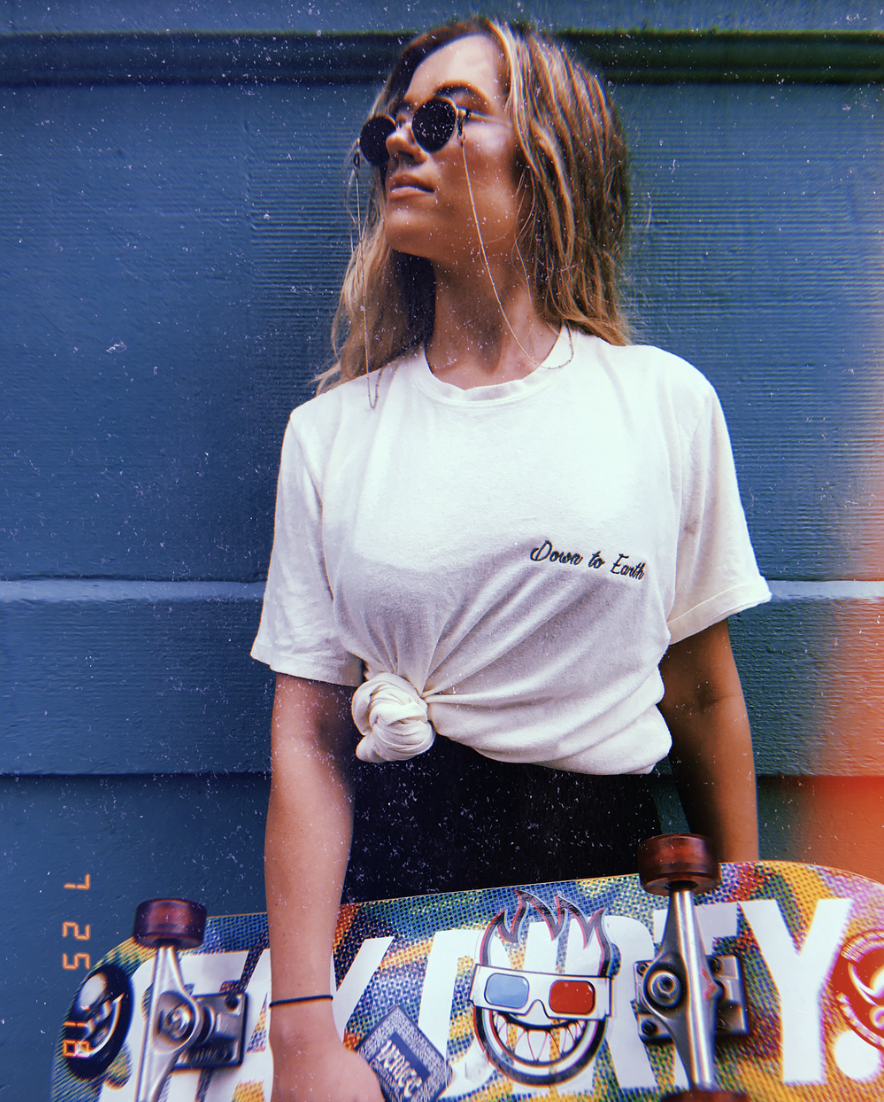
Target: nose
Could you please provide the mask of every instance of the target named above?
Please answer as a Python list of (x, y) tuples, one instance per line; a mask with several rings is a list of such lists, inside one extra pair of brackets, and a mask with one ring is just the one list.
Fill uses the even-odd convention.
[(397, 122), (395, 129), (390, 133), (386, 140), (386, 146), (390, 159), (403, 154), (414, 160), (420, 158), (423, 152), (413, 135), (411, 118), (403, 118)]

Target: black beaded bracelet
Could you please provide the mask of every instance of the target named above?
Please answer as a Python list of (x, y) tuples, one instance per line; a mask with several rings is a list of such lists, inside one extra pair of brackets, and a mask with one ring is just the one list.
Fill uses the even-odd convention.
[(269, 1006), (270, 1008), (281, 1005), (324, 1000), (332, 1000), (333, 996), (330, 994), (320, 994), (314, 995), (275, 1000), (270, 1001)]

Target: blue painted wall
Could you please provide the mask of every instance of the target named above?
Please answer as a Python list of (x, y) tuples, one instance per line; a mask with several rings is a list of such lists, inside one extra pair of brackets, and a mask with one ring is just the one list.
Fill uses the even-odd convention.
[[(279, 30), (345, 32), (418, 30), (472, 12), (473, 5), (450, 0), (391, 0), (380, 6), (369, 0), (329, 0), (321, 6), (293, 0), (143, 0), (138, 4), (121, 0), (1, 0), (0, 5), (0, 28), (18, 32), (137, 30)], [(815, 0), (811, 3), (796, 3), (792, 0), (657, 0), (536, 0), (531, 4), (500, 0), (482, 7), (482, 11), (510, 18), (525, 18), (552, 28), (588, 27), (617, 30), (647, 28), (666, 30), (689, 29), (735, 29), (753, 31), (849, 30), (854, 32), (884, 29), (884, 15), (877, 0), (854, 0), (847, 7), (838, 0)]]
[[(0, 977), (0, 1084), (10, 1102), (46, 1097), (50, 1051), (77, 979), (62, 923), (89, 923), (92, 960), (127, 934), (135, 904), (154, 894), (188, 894), (219, 913), (263, 907), (261, 858), (271, 678), (247, 658), (269, 554), (278, 448), (288, 411), (311, 393), (310, 379), (329, 362), (328, 327), (349, 246), (345, 154), (373, 95), (390, 39), (353, 37), (363, 31), (399, 33), (466, 10), (464, 5), (328, 3), (321, 12), (286, 3), (7, 3), (0, 2), (0, 394), (0, 812), (6, 889), (0, 920), (6, 961)], [(546, 3), (533, 12), (545, 24), (611, 33), (583, 46), (609, 61), (633, 152), (634, 222), (630, 290), (636, 339), (661, 344), (695, 362), (715, 382), (730, 420), (745, 506), (763, 570), (775, 583), (777, 601), (737, 619), (733, 633), (756, 735), (766, 854), (799, 856), (798, 812), (822, 773), (868, 787), (884, 774), (880, 745), (884, 668), (879, 649), (884, 535), (882, 424), (882, 93), (874, 62), (884, 25), (878, 4), (795, 4), (624, 3)], [(730, 40), (618, 35), (624, 29), (670, 32), (714, 28), (736, 32)], [(303, 77), (277, 80), (254, 46), (263, 42)], [(244, 39), (245, 63), (228, 32), (302, 32), (299, 39)], [(776, 69), (802, 51), (803, 80), (779, 82)], [(305, 75), (315, 34), (331, 59)], [(678, 818), (666, 777), (658, 782), (661, 807)], [(180, 67), (178, 83), (159, 81), (167, 57)], [(626, 48), (638, 51), (638, 68), (615, 68)]]

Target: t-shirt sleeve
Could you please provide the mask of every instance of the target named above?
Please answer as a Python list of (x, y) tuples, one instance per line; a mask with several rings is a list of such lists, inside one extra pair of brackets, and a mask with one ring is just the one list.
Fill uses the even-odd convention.
[(736, 613), (769, 600), (770, 591), (757, 566), (740, 498), (731, 447), (724, 416), (716, 395), (710, 388), (704, 409), (684, 456), (684, 478), (674, 600), (667, 619), (672, 642), (678, 642)]
[(260, 626), (251, 654), (277, 672), (333, 684), (356, 686), (363, 680), (362, 661), (342, 648), (335, 622), (332, 595), (325, 566), (322, 536), (322, 505), (321, 494), (307, 462), (294, 423), (290, 420), (284, 439), (277, 494), (273, 548), (264, 597)]

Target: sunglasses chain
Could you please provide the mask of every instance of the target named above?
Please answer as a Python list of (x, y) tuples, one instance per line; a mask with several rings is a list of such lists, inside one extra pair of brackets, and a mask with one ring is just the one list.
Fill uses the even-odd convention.
[[(496, 301), (504, 321), (514, 339), (521, 350), (536, 369), (542, 361), (538, 361), (524, 346), (519, 339), (509, 320), (498, 293), (491, 270), (478, 218), (465, 149), (462, 126), (458, 131), (468, 191), (473, 219), (476, 228), (483, 260)], [(568, 335), (570, 346), (570, 353), (568, 359), (561, 364), (555, 365), (557, 369), (566, 366), (570, 363), (574, 356), (573, 339), (569, 328)], [(521, 250), (519, 256), (521, 261)], [(522, 264), (524, 270), (524, 260)]]

